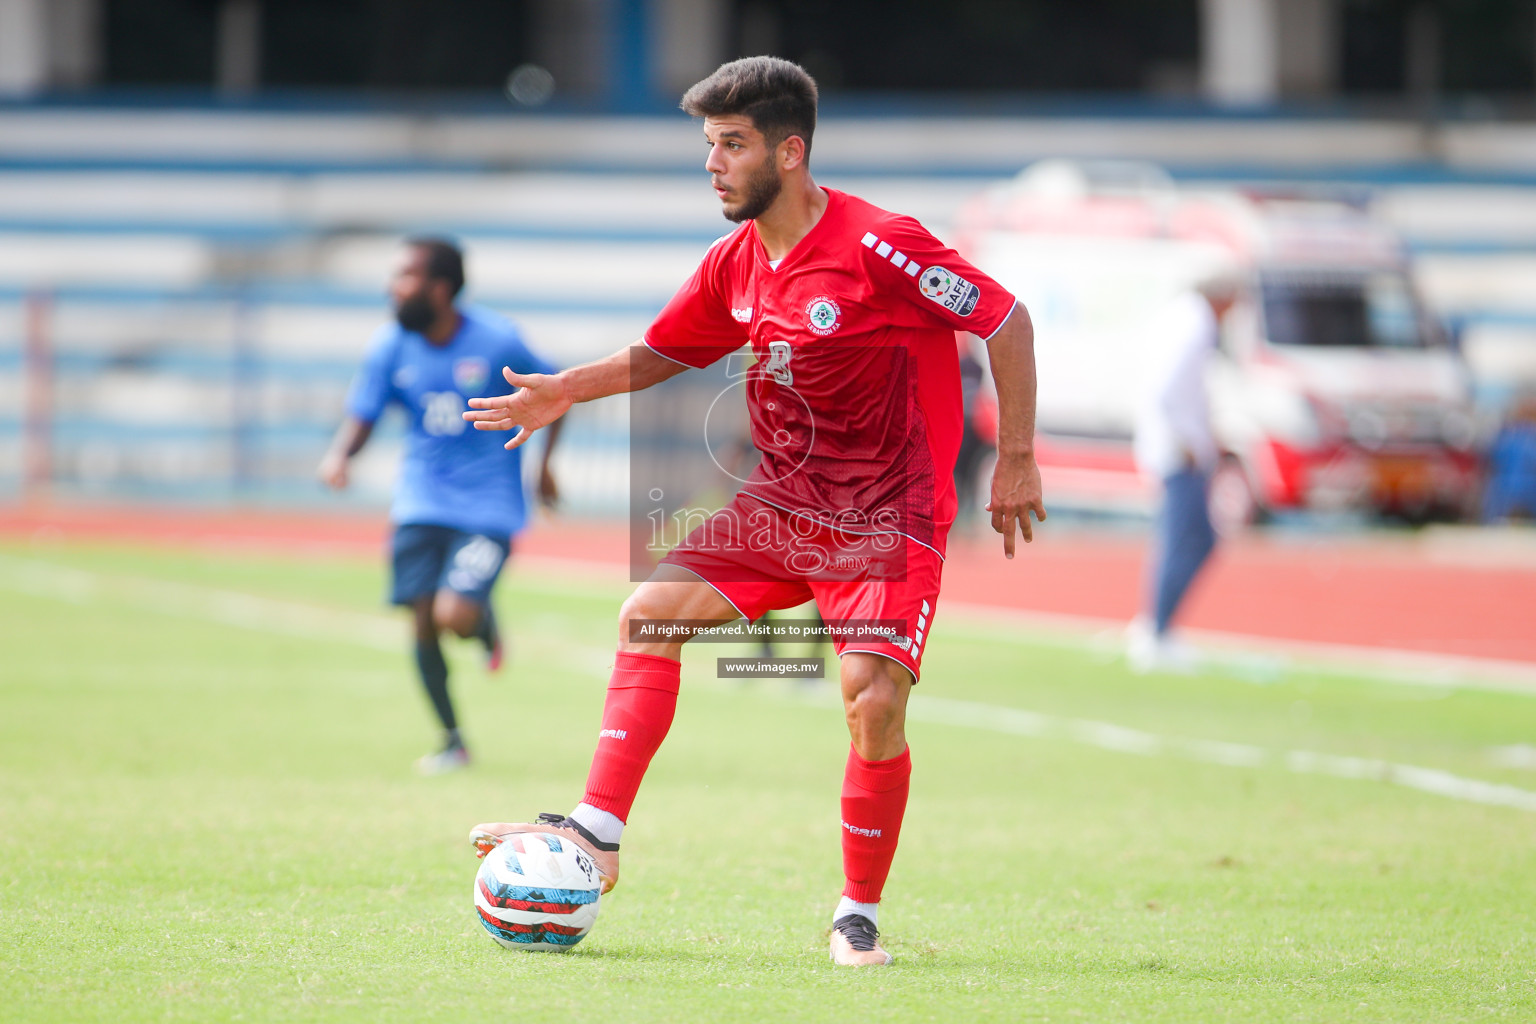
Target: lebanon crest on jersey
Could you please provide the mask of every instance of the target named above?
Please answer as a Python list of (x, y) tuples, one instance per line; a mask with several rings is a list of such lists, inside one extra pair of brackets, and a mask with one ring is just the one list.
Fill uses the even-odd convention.
[(822, 295), (812, 299), (806, 306), (807, 328), (819, 336), (826, 336), (835, 332), (841, 325), (841, 309), (834, 299), (828, 296)]

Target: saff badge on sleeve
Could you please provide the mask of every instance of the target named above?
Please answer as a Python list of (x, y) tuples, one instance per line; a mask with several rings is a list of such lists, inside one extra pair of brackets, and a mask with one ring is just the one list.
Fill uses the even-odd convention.
[(923, 269), (918, 276), (918, 286), (923, 295), (961, 317), (970, 316), (980, 297), (979, 287), (942, 266), (935, 265)]

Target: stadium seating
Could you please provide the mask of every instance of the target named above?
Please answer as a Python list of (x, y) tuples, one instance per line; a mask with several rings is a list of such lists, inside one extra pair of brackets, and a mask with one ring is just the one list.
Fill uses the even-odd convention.
[[(27, 339), (51, 352), (50, 474), (63, 490), (301, 499), (317, 496), (308, 471), (336, 420), (346, 379), (384, 313), (383, 286), (402, 234), (427, 231), (456, 235), (469, 251), (470, 296), (519, 319), (533, 343), (561, 363), (591, 358), (635, 337), (726, 224), (696, 165), (703, 148), (680, 120), (388, 116), (363, 112), (61, 110), (23, 106), (0, 110), (0, 400), (0, 496), (21, 489), (27, 395)], [(1435, 310), (1456, 325), (1484, 394), (1493, 405), (1536, 375), (1536, 181), (1505, 167), (1525, 138), (1450, 129), (1445, 164), (1418, 161), (1413, 136), (1395, 125), (1275, 120), (911, 119), (828, 119), (816, 141), (821, 180), (918, 216), (942, 234), (953, 211), (983, 183), (1049, 151), (1147, 156), (1166, 161), (1183, 180), (1279, 179), (1310, 189), (1333, 178), (1373, 187), (1379, 213), (1401, 229), (1417, 254), (1422, 285)], [(568, 492), (577, 508), (623, 507), (624, 403), (612, 401), (574, 421)], [(389, 480), (388, 445), (363, 462), (361, 500), (375, 500)]]

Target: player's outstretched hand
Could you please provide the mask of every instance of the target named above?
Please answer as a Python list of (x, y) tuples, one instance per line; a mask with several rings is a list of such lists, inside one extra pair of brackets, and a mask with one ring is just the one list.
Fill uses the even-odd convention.
[(991, 527), (1003, 536), (1005, 557), (1014, 558), (1015, 548), (1014, 528), (1016, 523), (1026, 543), (1033, 540), (1033, 530), (1029, 515), (1032, 510), (1037, 521), (1043, 522), (1048, 517), (1043, 504), (1041, 480), (1038, 467), (1032, 455), (1004, 454), (1000, 452), (993, 475), (990, 501), (986, 508), (991, 514)]
[(327, 453), (321, 462), (317, 470), (317, 476), (324, 484), (333, 489), (340, 490), (345, 489), (349, 483), (348, 460), (345, 454), (333, 451)]
[(462, 416), (478, 430), (519, 430), (504, 446), (509, 451), (526, 442), (535, 431), (553, 422), (570, 409), (572, 403), (561, 375), (519, 374), (504, 366), (502, 373), (505, 379), (519, 390), (508, 395), (485, 398), (472, 398), (467, 401), (471, 409)]

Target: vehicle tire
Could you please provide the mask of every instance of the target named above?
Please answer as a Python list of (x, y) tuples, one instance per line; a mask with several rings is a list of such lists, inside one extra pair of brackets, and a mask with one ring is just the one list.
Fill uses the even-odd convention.
[(1220, 536), (1232, 536), (1262, 521), (1265, 514), (1244, 466), (1237, 458), (1229, 456), (1221, 460), (1211, 477), (1207, 498), (1208, 512), (1214, 529)]

